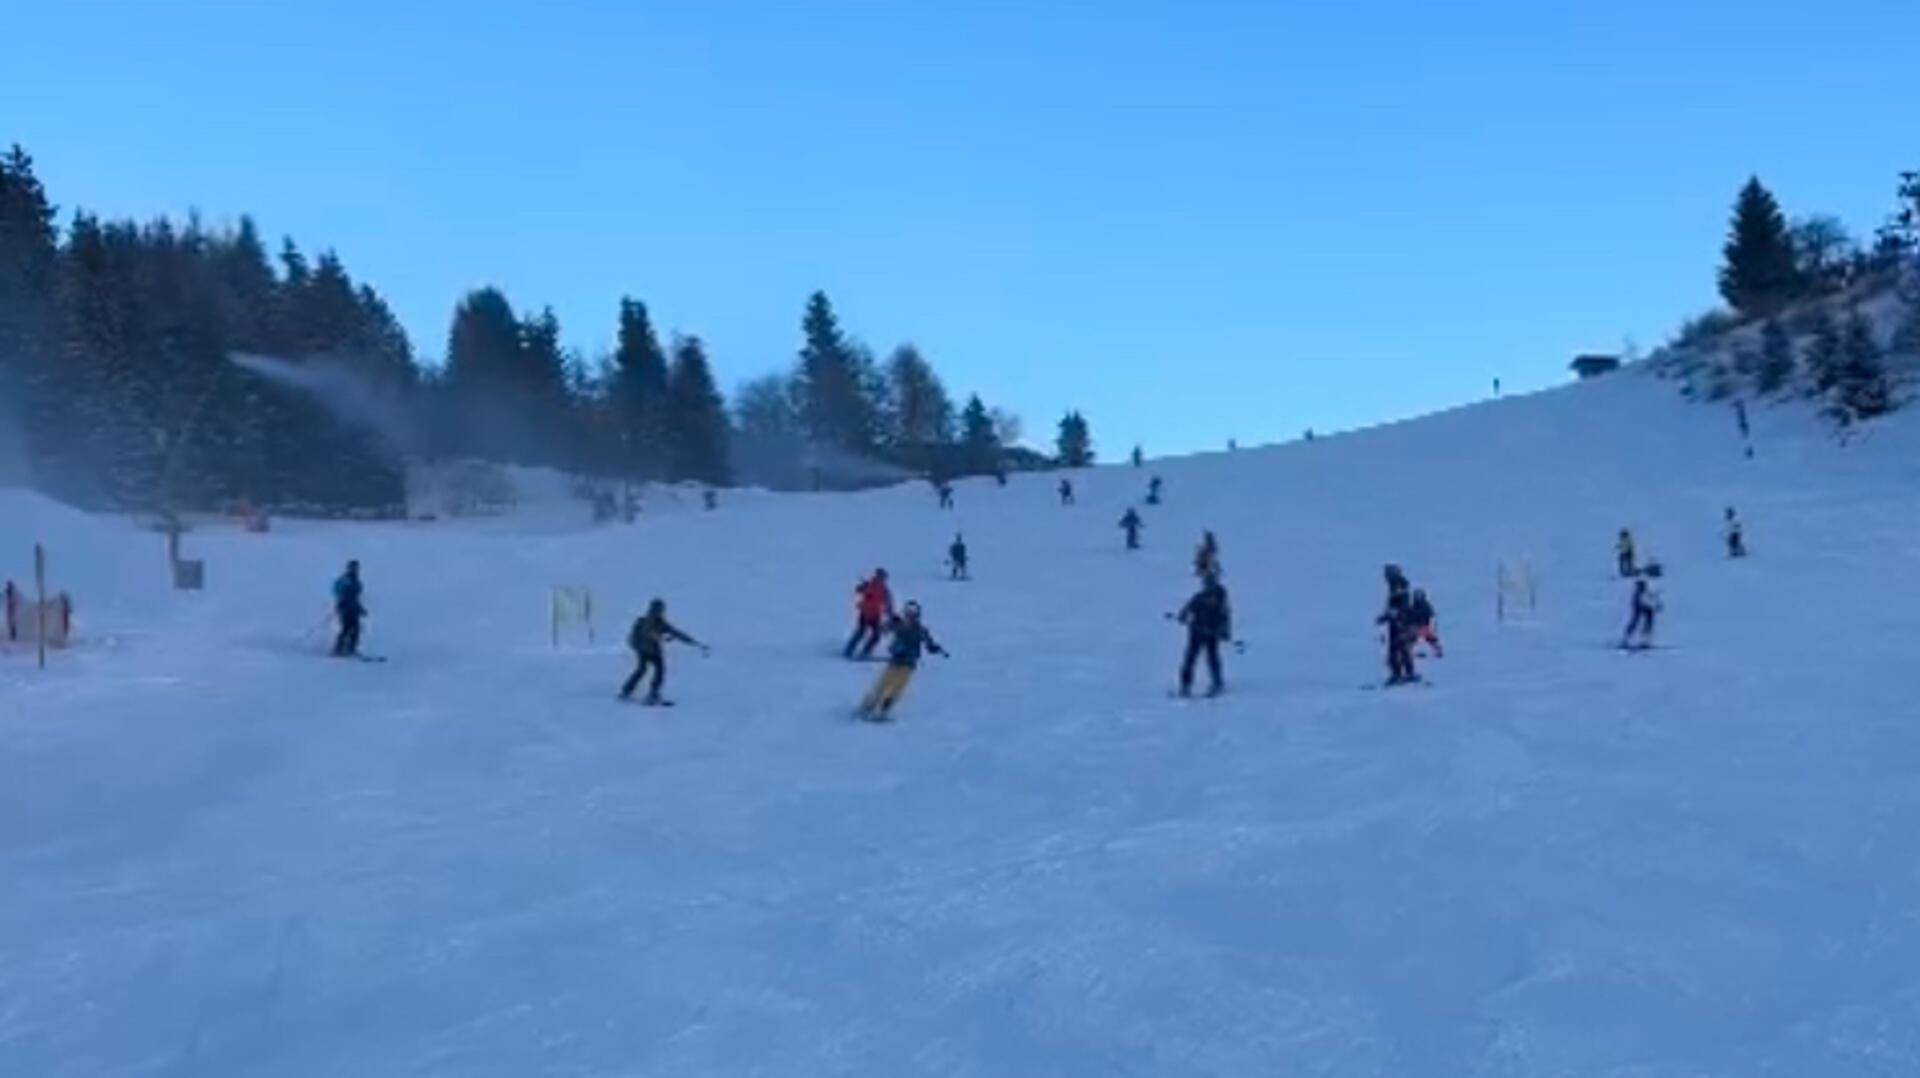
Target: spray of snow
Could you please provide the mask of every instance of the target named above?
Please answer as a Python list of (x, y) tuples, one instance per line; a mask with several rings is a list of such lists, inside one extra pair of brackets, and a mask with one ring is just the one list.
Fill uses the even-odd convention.
[(315, 357), (296, 362), (281, 358), (251, 353), (231, 353), (228, 358), (236, 365), (275, 384), (306, 394), (318, 402), (338, 419), (372, 429), (403, 449), (412, 448), (417, 431), (404, 401), (371, 378), (350, 368), (343, 360), (327, 357)]

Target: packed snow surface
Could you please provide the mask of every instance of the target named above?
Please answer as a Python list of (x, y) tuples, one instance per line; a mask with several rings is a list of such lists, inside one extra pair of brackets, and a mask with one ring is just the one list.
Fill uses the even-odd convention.
[[(1920, 714), (1912, 679), (1920, 584), (1920, 424), (1899, 415), (1841, 447), (1800, 407), (1754, 407), (1754, 459), (1743, 456), (1730, 409), (1682, 403), (1669, 385), (1632, 371), (1597, 383), (1310, 443), (1081, 473), (1077, 507), (1059, 507), (1050, 475), (960, 484), (950, 513), (920, 484), (857, 495), (729, 496), (710, 514), (684, 498), (625, 526), (390, 524), (277, 523), (269, 535), (203, 525), (184, 541), (208, 565), (205, 593), (169, 592), (162, 538), (135, 525), (0, 490), (0, 575), (24, 579), (35, 539), (79, 607), (81, 642), (40, 673), (21, 649), (0, 657), (0, 1073), (8, 1076), (825, 1075), (1807, 1076), (1920, 1074)], [(925, 663), (892, 725), (852, 722), (849, 709), (879, 668), (841, 660), (856, 580), (884, 565), (954, 657)], [(1163, 618), (1192, 590), (1191, 553), (1203, 527), (1217, 531), (1245, 653), (1229, 656), (1230, 695), (1211, 703), (1169, 699), (1181, 634)], [(1380, 565), (1390, 560), (1434, 596), (1447, 649), (1427, 687), (1378, 692)], [(626, 622), (654, 595), (714, 652), (672, 651), (668, 710), (617, 704)], [(1660, 651), (1620, 653), (1628, 587), (1613, 574), (1612, 538), (1625, 525), (1667, 569)], [(364, 562), (373, 665), (322, 658), (329, 583), (350, 556)], [(601, 612), (597, 644), (549, 645), (548, 588), (591, 586)], [(1530, 560), (1540, 603), (1530, 622), (1495, 621), (1495, 568)], [(1116, 522), (1154, 473), (1167, 480), (1139, 553), (1124, 552)], [(1725, 559), (1718, 524), (1730, 504), (1747, 520), (1750, 560)], [(940, 562), (956, 529), (970, 541), (974, 580), (949, 584)]]

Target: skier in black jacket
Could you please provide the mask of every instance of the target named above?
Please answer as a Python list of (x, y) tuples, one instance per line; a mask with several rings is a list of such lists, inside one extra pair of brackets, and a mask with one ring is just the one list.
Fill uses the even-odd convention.
[(1217, 578), (1209, 578), (1178, 614), (1177, 620), (1188, 628), (1188, 641), (1181, 668), (1179, 693), (1183, 696), (1191, 695), (1196, 663), (1203, 653), (1206, 657), (1210, 681), (1209, 695), (1218, 695), (1225, 689), (1219, 645), (1232, 639), (1230, 606), (1226, 590)]
[(335, 614), (340, 627), (332, 653), (335, 657), (349, 657), (358, 655), (362, 619), (367, 614), (362, 598), (364, 587), (360, 577), (360, 564), (356, 559), (347, 563), (345, 573), (333, 583)]
[(651, 601), (645, 614), (635, 621), (629, 633), (628, 642), (636, 656), (636, 668), (622, 686), (618, 698), (628, 700), (650, 670), (652, 675), (648, 694), (642, 702), (650, 706), (666, 704), (660, 695), (666, 672), (664, 645), (669, 641), (679, 641), (699, 648), (704, 653), (710, 653), (709, 648), (667, 621), (665, 601), (657, 598)]
[(1415, 617), (1407, 579), (1397, 565), (1388, 565), (1385, 569), (1388, 592), (1386, 609), (1375, 621), (1385, 627), (1389, 676), (1386, 683), (1390, 687), (1420, 680), (1413, 662), (1412, 649), (1416, 634)]
[(969, 553), (963, 535), (957, 533), (948, 551), (948, 561), (950, 569), (950, 579), (960, 581), (969, 580)]

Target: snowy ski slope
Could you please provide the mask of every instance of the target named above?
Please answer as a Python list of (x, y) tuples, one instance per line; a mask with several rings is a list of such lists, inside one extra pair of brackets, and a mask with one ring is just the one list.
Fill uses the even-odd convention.
[[(0, 657), (0, 1076), (1051, 1075), (1790, 1076), (1920, 1074), (1920, 716), (1910, 678), (1920, 592), (1920, 424), (1899, 415), (1842, 450), (1799, 408), (1755, 409), (1756, 459), (1743, 459), (1728, 410), (1681, 403), (1668, 384), (1635, 374), (1311, 443), (1160, 463), (1168, 504), (1147, 512), (1146, 551), (1128, 555), (1115, 522), (1149, 475), (1121, 466), (1080, 475), (1078, 507), (1056, 506), (1051, 475), (962, 484), (951, 514), (921, 484), (851, 496), (730, 496), (720, 512), (661, 511), (632, 528), (296, 524), (263, 536), (207, 527), (187, 537), (209, 573), (205, 594), (167, 592), (161, 539), (15, 491), (0, 491), (0, 575), (23, 577), (32, 540), (51, 546), (56, 584), (75, 592), (86, 642), (39, 675), (22, 653)], [(839, 660), (857, 577), (884, 564), (956, 657), (927, 663), (892, 726), (851, 723), (847, 710), (878, 668)], [(1161, 617), (1188, 594), (1194, 541), (1216, 529), (1247, 652), (1230, 660), (1231, 695), (1215, 703), (1168, 700), (1180, 637)], [(1449, 652), (1427, 688), (1381, 693), (1374, 616), (1388, 559), (1433, 593)], [(625, 622), (654, 594), (716, 653), (673, 652), (669, 712), (615, 704)], [(1628, 656), (1611, 649), (1627, 613), (1610, 546), (1624, 524), (1669, 568), (1663, 651)], [(375, 666), (318, 658), (328, 584), (348, 556), (364, 561)], [(546, 590), (589, 584), (604, 610), (597, 648), (547, 646)], [(1531, 558), (1543, 603), (1533, 624), (1494, 622), (1494, 565)], [(1724, 561), (1717, 526), (1727, 504), (1747, 518), (1752, 560)], [(947, 584), (940, 562), (956, 528), (973, 545), (973, 583)]]

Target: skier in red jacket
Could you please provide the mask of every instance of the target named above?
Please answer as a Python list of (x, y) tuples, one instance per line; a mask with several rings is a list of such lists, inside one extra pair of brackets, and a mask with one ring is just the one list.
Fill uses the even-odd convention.
[(870, 658), (882, 637), (884, 627), (895, 615), (886, 569), (876, 569), (871, 577), (859, 583), (855, 588), (857, 620), (856, 627), (843, 652), (846, 658), (853, 658), (857, 648), (861, 658)]

